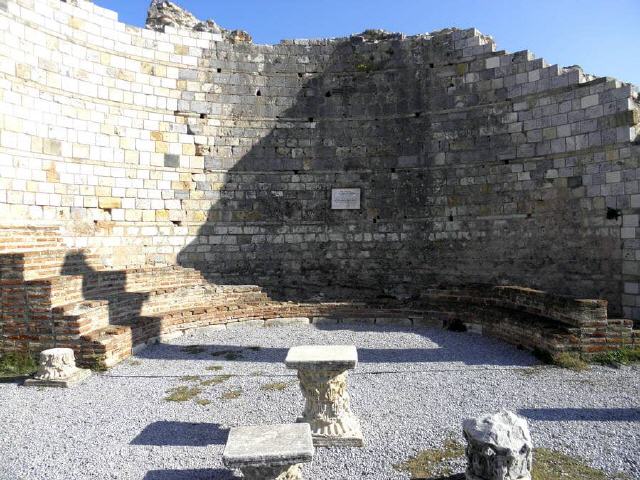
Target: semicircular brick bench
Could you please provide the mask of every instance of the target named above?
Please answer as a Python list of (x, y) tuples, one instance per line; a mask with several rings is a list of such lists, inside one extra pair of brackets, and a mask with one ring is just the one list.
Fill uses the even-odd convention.
[[(608, 319), (606, 300), (579, 300), (521, 287), (501, 286), (452, 287), (444, 289), (425, 289), (418, 298), (409, 301), (358, 299), (342, 302), (281, 302), (272, 300), (258, 285), (212, 285), (195, 269), (173, 266), (150, 267), (115, 270), (101, 266), (98, 256), (89, 251), (67, 250), (53, 229), (27, 228), (16, 237), (20, 243), (10, 247), (12, 252), (0, 255), (0, 293), (3, 303), (2, 329), (5, 349), (39, 351), (55, 347), (74, 348), (79, 365), (110, 367), (131, 355), (133, 351), (154, 342), (172, 338), (194, 329), (206, 327), (279, 326), (293, 323), (391, 325), (406, 327), (464, 325), (469, 331), (489, 335), (528, 349), (537, 348), (552, 353), (575, 351), (587, 355), (640, 343), (640, 331), (634, 329), (632, 320)], [(30, 245), (27, 240), (32, 237), (39, 245)], [(48, 248), (45, 252), (36, 247), (41, 244)], [(26, 326), (24, 318), (31, 318)]]

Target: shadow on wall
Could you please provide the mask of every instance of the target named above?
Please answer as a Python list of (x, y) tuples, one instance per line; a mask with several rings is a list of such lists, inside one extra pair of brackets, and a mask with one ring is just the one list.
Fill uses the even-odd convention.
[[(455, 96), (447, 94), (450, 79), (433, 66), (453, 65), (445, 34), (439, 44), (420, 38), (383, 38), (378, 42), (364, 41), (359, 37), (322, 47), (325, 60), (312, 75), (304, 74), (305, 65), (283, 61), (265, 62), (262, 78), (278, 80), (298, 91), (291, 107), (279, 113), (267, 136), (262, 133), (263, 121), (242, 129), (243, 119), (267, 117), (281, 99), (270, 92), (282, 92), (281, 84), (262, 86), (250, 111), (246, 103), (234, 105), (222, 129), (207, 132), (216, 137), (216, 152), (205, 158), (205, 181), (197, 182), (205, 198), (213, 201), (206, 220), (195, 235), (195, 239), (178, 254), (178, 265), (197, 268), (213, 284), (260, 284), (273, 299), (337, 299), (383, 297), (406, 298), (425, 286), (481, 284), (519, 284), (563, 294), (609, 298), (612, 306), (619, 303), (607, 270), (599, 284), (591, 283), (594, 265), (579, 260), (593, 245), (592, 239), (574, 236), (580, 228), (580, 203), (566, 188), (557, 190), (555, 198), (544, 180), (544, 164), (534, 189), (516, 193), (517, 188), (486, 192), (478, 186), (458, 187), (461, 165), (472, 166), (476, 175), (486, 174), (492, 161), (495, 169), (508, 169), (499, 156), (513, 147), (501, 116), (512, 112), (511, 102), (488, 102), (487, 108), (460, 110), (456, 118), (434, 118), (434, 113), (461, 106), (477, 106), (478, 98), (459, 75)], [(511, 215), (507, 226), (493, 227), (473, 214), (475, 208), (500, 216), (504, 204), (517, 204), (524, 209), (545, 207), (544, 215)], [(361, 210), (331, 210), (330, 205), (331, 188), (361, 188)], [(225, 141), (239, 137), (242, 145), (254, 141), (250, 150), (239, 159), (225, 157)], [(445, 166), (434, 161), (439, 152), (455, 155)], [(545, 235), (550, 216), (564, 227)], [(619, 274), (620, 264), (608, 260), (605, 267)], [(216, 85), (216, 70), (212, 62), (208, 82)], [(492, 137), (482, 133), (487, 127), (505, 134)], [(535, 189), (544, 186), (547, 199), (543, 202)], [(601, 238), (598, 244), (611, 251), (618, 251)], [(236, 52), (251, 53), (251, 46), (241, 46)], [(448, 129), (455, 134), (452, 139), (442, 134)], [(437, 122), (439, 136), (432, 132)]]
[[(429, 230), (427, 224), (405, 231), (401, 240), (397, 223), (403, 218), (429, 215), (428, 180), (424, 171), (394, 172), (404, 157), (406, 162), (424, 160), (425, 144), (428, 140), (427, 123), (418, 113), (428, 109), (428, 90), (427, 51), (412, 51), (407, 42), (391, 39), (381, 44), (345, 41), (334, 44), (328, 58), (313, 75), (303, 75), (305, 65), (272, 62), (265, 64), (266, 78), (284, 79), (290, 89), (297, 92), (292, 106), (279, 114), (270, 132), (265, 136), (255, 122), (244, 130), (245, 136), (258, 140), (244, 156), (231, 165), (226, 158), (208, 157), (206, 163), (226, 172), (224, 185), (194, 240), (178, 254), (178, 263), (183, 266), (196, 267), (212, 283), (261, 285), (274, 298), (290, 298), (320, 291), (340, 297), (344, 289), (382, 292), (382, 285), (401, 285), (406, 272), (429, 261), (412, 246), (423, 245)], [(330, 210), (331, 187), (358, 187), (362, 189), (362, 208), (358, 210)], [(269, 95), (282, 89), (267, 85), (256, 98), (253, 112), (233, 112), (238, 118), (255, 116), (282, 99)], [(216, 174), (208, 176), (209, 189)]]
[(93, 268), (89, 263), (84, 252), (80, 251), (74, 251), (66, 254), (61, 272), (62, 275), (82, 275), (82, 295), (85, 300), (106, 300), (108, 304), (108, 324), (125, 324), (134, 323), (140, 315), (143, 303), (149, 298), (149, 293), (132, 293), (126, 291), (127, 277), (126, 271), (100, 271)]

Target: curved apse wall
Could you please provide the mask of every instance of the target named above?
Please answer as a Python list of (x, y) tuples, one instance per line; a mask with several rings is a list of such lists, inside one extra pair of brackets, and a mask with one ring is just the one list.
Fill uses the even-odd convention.
[[(40, 222), (61, 224), (68, 247), (89, 247), (101, 253), (105, 262), (121, 268), (158, 262), (198, 267), (213, 283), (256, 283), (286, 297), (296, 294), (356, 295), (355, 290), (381, 295), (410, 295), (424, 286), (477, 283), (516, 283), (559, 293), (609, 299), (611, 313), (638, 317), (637, 209), (640, 205), (637, 171), (639, 152), (635, 144), (638, 107), (631, 86), (606, 78), (592, 79), (577, 69), (560, 69), (523, 52), (512, 54), (496, 51), (493, 41), (474, 30), (453, 30), (412, 37), (373, 32), (344, 39), (284, 42), (274, 46), (230, 43), (213, 34), (166, 29), (165, 34), (118, 24), (114, 13), (80, 0), (78, 7), (56, 1), (0, 0), (0, 100), (2, 107), (0, 208), (3, 223)], [(343, 211), (330, 209), (331, 188), (360, 187), (362, 209)]]

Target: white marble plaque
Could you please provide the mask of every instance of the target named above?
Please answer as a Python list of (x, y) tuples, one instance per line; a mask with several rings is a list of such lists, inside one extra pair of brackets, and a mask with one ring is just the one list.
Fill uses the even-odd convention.
[(332, 189), (331, 202), (331, 208), (339, 210), (356, 210), (360, 209), (361, 199), (361, 188), (338, 188)]

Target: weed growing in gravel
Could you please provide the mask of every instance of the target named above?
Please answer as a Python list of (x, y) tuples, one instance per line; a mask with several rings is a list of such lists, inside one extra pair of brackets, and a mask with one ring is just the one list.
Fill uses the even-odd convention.
[(27, 376), (33, 374), (37, 369), (37, 364), (33, 357), (27, 353), (10, 353), (0, 357), (0, 377), (6, 377)]
[(206, 406), (212, 403), (213, 402), (207, 399), (197, 399), (196, 402), (197, 404), (202, 406)]
[(281, 382), (275, 382), (273, 383), (269, 383), (261, 385), (261, 390), (270, 391), (282, 391), (286, 389), (287, 387), (291, 385), (291, 383)]
[(624, 348), (617, 350), (598, 354), (592, 357), (591, 362), (594, 363), (603, 365), (616, 367), (620, 365), (626, 365), (631, 363), (640, 362), (640, 347), (633, 348)]
[[(581, 460), (556, 451), (544, 448), (535, 448), (534, 453), (532, 475), (532, 480), (632, 480), (627, 475), (619, 474), (612, 476), (603, 471), (591, 467)], [(431, 449), (425, 450), (401, 464), (395, 466), (396, 470), (406, 471), (410, 473), (412, 479), (431, 479), (435, 477), (442, 479), (458, 479), (457, 475), (453, 476), (455, 463), (464, 462), (464, 447), (454, 439), (447, 439), (441, 449)], [(462, 474), (459, 478), (465, 478)]]
[(567, 479), (586, 480), (630, 480), (630, 477), (620, 474), (613, 476), (608, 475), (603, 471), (592, 468), (579, 459), (571, 457), (559, 452), (544, 448), (536, 448), (534, 452), (532, 475), (532, 480), (563, 480)]
[(251, 373), (252, 376), (257, 377), (263, 376), (267, 374), (266, 373), (264, 370), (258, 370), (260, 371), (255, 371)]
[(229, 380), (234, 375), (227, 374), (225, 375), (217, 375), (213, 377), (210, 379), (201, 381), (199, 385), (204, 386), (218, 385), (225, 382)]
[(560, 367), (576, 371), (581, 371), (588, 370), (589, 366), (587, 362), (582, 359), (579, 355), (575, 353), (564, 352), (553, 356), (553, 364)]
[(165, 397), (165, 401), (179, 402), (183, 402), (188, 401), (195, 398), (201, 393), (201, 389), (197, 387), (180, 386), (166, 390), (169, 395)]
[(233, 389), (235, 390), (230, 390), (222, 394), (220, 398), (223, 400), (231, 400), (239, 398), (242, 394), (243, 393), (242, 389)]
[(138, 366), (142, 365), (142, 362), (138, 360), (131, 360), (127, 363), (131, 366)]
[(397, 470), (409, 472), (412, 479), (425, 479), (440, 476), (438, 477), (448, 476), (453, 474), (453, 461), (460, 460), (464, 453), (464, 448), (456, 439), (450, 438), (446, 440), (441, 448), (424, 450), (413, 457), (402, 463), (394, 466)]
[(181, 377), (180, 376), (180, 380), (182, 381), (189, 382), (193, 382), (198, 381), (202, 378), (200, 376), (194, 375), (190, 375)]
[(536, 348), (533, 352), (534, 356), (544, 363), (577, 371), (587, 370), (590, 364), (597, 364), (614, 367), (640, 362), (640, 346), (633, 348), (622, 348), (617, 350), (605, 352), (595, 355), (587, 359), (583, 358), (580, 354), (572, 352), (566, 352), (554, 355), (549, 352)]
[(213, 371), (219, 371), (223, 369), (224, 367), (217, 365), (212, 365), (204, 368), (206, 369), (204, 370)]
[(187, 345), (189, 346), (184, 346), (181, 350), (181, 351), (189, 354), (196, 355), (205, 352), (206, 350), (203, 346), (199, 345)]
[(210, 354), (215, 357), (223, 356), (227, 360), (234, 360), (239, 359), (243, 357), (242, 352), (239, 350), (221, 350), (223, 351), (213, 352)]

